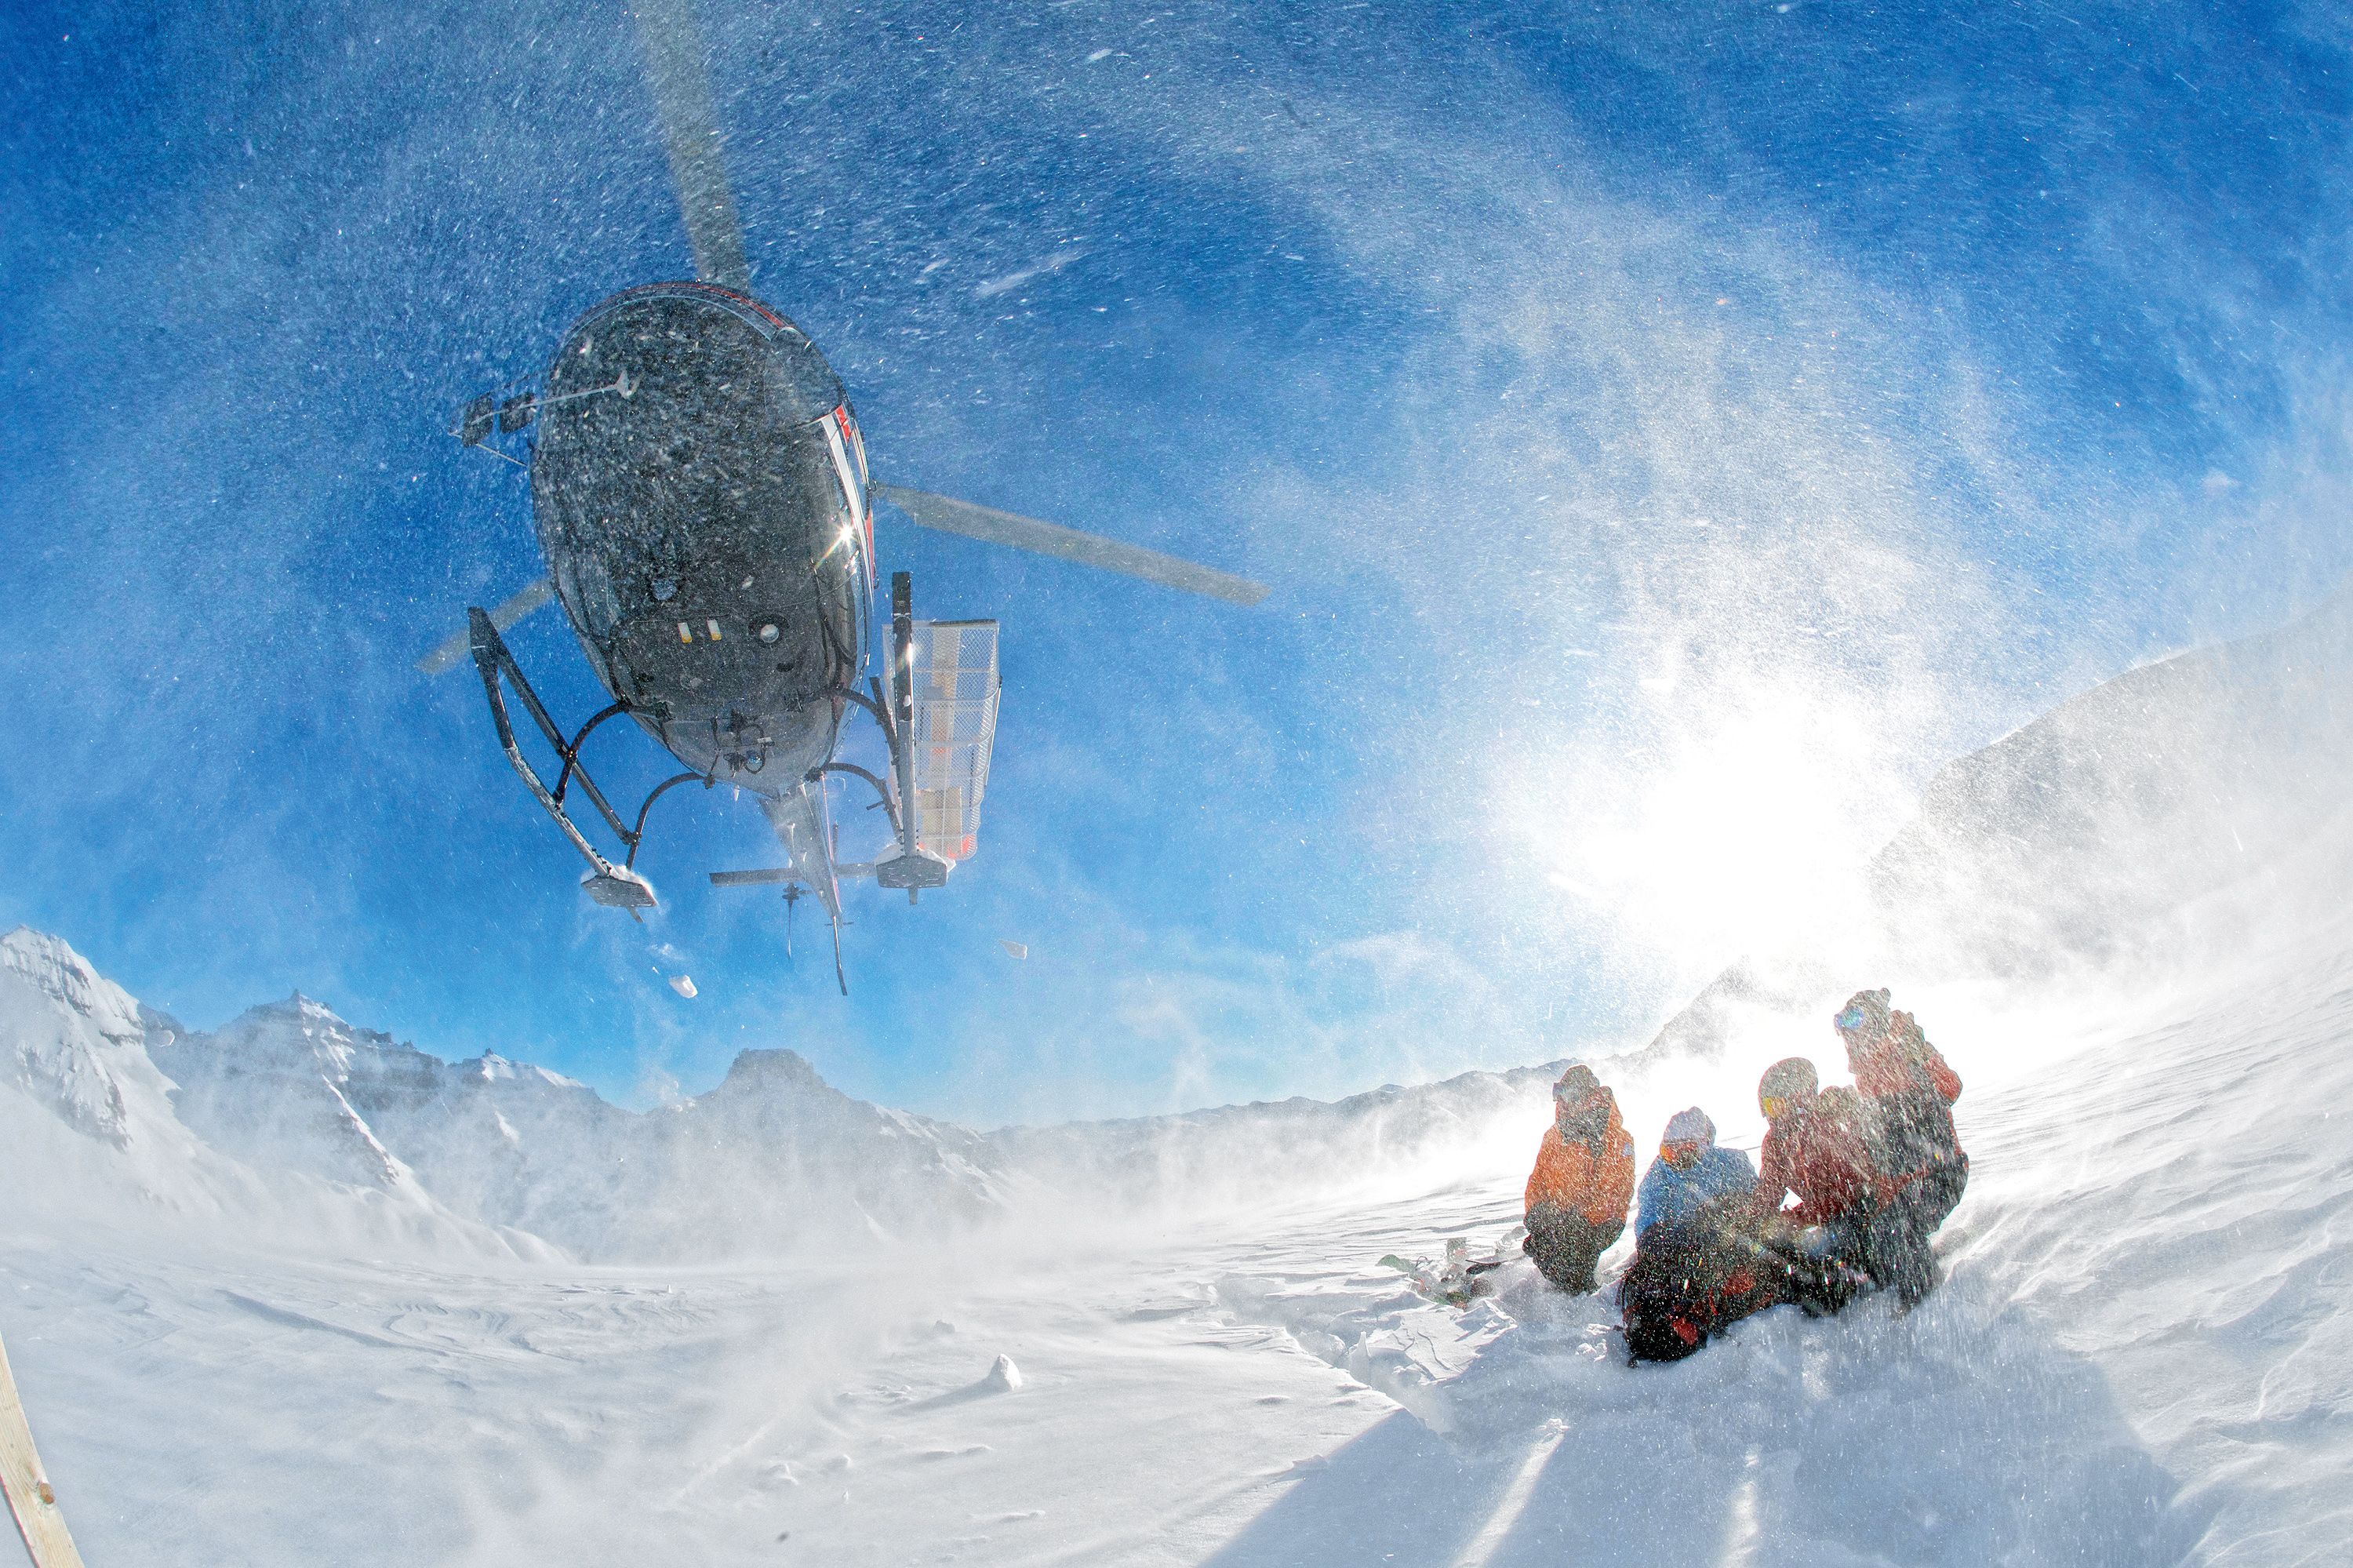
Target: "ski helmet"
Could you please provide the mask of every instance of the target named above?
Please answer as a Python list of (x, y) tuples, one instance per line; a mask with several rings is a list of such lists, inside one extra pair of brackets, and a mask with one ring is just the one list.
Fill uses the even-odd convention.
[(1707, 1144), (1715, 1141), (1715, 1128), (1711, 1118), (1699, 1107), (1691, 1107), (1674, 1114), (1666, 1124), (1662, 1143), (1687, 1142)]
[(1568, 1066), (1554, 1087), (1553, 1093), (1556, 1100), (1572, 1106), (1581, 1103), (1601, 1088), (1599, 1079), (1589, 1067), (1580, 1063)]
[(1891, 1022), (1891, 993), (1885, 987), (1873, 991), (1862, 991), (1853, 994), (1834, 1019), (1834, 1026), (1843, 1034), (1874, 1037), (1885, 1032)]
[(1759, 1107), (1770, 1117), (1769, 1102), (1778, 1099), (1786, 1101), (1811, 1097), (1819, 1091), (1819, 1079), (1814, 1065), (1805, 1057), (1789, 1057), (1773, 1064), (1761, 1077), (1758, 1087)]

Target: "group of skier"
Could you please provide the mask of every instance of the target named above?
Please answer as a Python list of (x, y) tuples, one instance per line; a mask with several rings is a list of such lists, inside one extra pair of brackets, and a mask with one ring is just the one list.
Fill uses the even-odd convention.
[(1717, 1145), (1714, 1122), (1695, 1107), (1669, 1119), (1656, 1157), (1636, 1189), (1633, 1145), (1611, 1092), (1585, 1065), (1571, 1065), (1554, 1087), (1555, 1121), (1546, 1133), (1525, 1192), (1526, 1251), (1552, 1286), (1576, 1295), (1594, 1290), (1597, 1260), (1622, 1234), (1631, 1204), (1637, 1253), (1618, 1284), (1629, 1353), (1637, 1360), (1677, 1360), (1732, 1320), (1789, 1301), (1818, 1313), (1837, 1311), (1862, 1287), (1884, 1287), (1907, 1312), (1936, 1283), (1930, 1239), (1960, 1198), (1969, 1169), (1951, 1116), (1962, 1085), (1909, 1014), (1893, 1010), (1885, 989), (1858, 992), (1835, 1017), (1853, 1085), (1821, 1087), (1813, 1063), (1797, 1056), (1776, 1063), (1762, 1075), (1757, 1096), (1767, 1123), (1759, 1171), (1745, 1152)]

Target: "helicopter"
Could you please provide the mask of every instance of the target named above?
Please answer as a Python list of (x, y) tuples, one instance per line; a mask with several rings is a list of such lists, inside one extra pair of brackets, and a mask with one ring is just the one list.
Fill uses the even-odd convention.
[[(786, 853), (784, 866), (710, 873), (715, 886), (782, 885), (788, 907), (813, 897), (828, 918), (842, 994), (842, 882), (864, 877), (915, 900), (974, 854), (1000, 701), (996, 621), (916, 620), (908, 572), (891, 575), (886, 678), (868, 673), (877, 631), (873, 505), (887, 503), (920, 526), (1048, 555), (1249, 607), (1269, 591), (1260, 583), (1115, 540), (870, 477), (863, 436), (843, 384), (806, 332), (754, 296), (691, 0), (636, 0), (647, 75), (698, 276), (627, 288), (591, 307), (566, 329), (544, 371), (469, 401), (450, 432), (460, 442), (527, 469), (534, 528), (548, 573), (494, 607), (469, 606), (466, 625), (417, 661), (432, 675), (471, 657), (506, 760), (590, 868), (581, 885), (594, 901), (638, 917), (659, 899), (636, 863), (653, 804), (674, 788), (728, 785), (754, 795)], [(501, 635), (550, 602), (561, 605), (610, 704), (570, 731), (554, 722)], [(592, 733), (627, 717), (681, 765), (626, 818), (591, 775), (581, 753)], [(888, 820), (892, 842), (869, 862), (842, 863), (828, 791), (836, 778), (863, 782)], [(888, 778), (836, 755), (853, 710), (874, 721), (888, 754)], [(509, 694), (558, 758), (552, 783), (522, 750)], [(574, 815), (583, 799), (621, 845), (617, 857), (599, 850)]]

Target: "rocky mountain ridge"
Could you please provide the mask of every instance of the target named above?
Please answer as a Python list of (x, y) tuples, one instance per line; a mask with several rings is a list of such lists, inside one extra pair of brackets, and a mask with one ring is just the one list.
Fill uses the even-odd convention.
[[(347, 1021), (302, 994), (251, 1009), (215, 1033), (190, 1031), (105, 980), (62, 940), (21, 927), (0, 941), (0, 1045), (13, 1052), (4, 1084), (83, 1138), (141, 1151), (166, 1143), (254, 1182), (360, 1195), (499, 1235), (593, 1260), (704, 1260), (962, 1230), (1005, 1214), (1018, 1198), (1142, 1204), (1174, 1194), (1208, 1202), (1273, 1181), (1311, 1187), (1335, 1171), (1405, 1171), (1444, 1159), (1514, 1112), (1538, 1117), (1558, 1064), (1371, 1091), (1334, 1104), (1298, 1099), (1124, 1121), (983, 1132), (859, 1101), (834, 1088), (791, 1050), (745, 1050), (712, 1090), (648, 1112), (627, 1111), (563, 1075), (491, 1054), (453, 1063)], [(138, 1107), (126, 1110), (125, 1078), (142, 1086)]]
[(644, 1114), (626, 1111), (565, 1076), (492, 1054), (449, 1063), (382, 1033), (352, 1026), (322, 1004), (301, 994), (249, 1010), (215, 1034), (174, 1033), (150, 1040), (149, 1054), (174, 1083), (178, 1117), (208, 1143), (257, 1167), (297, 1170), (332, 1182), (392, 1188), (413, 1181), (465, 1216), (532, 1234), (581, 1257), (702, 1258), (968, 1224), (999, 1208), (1001, 1178), (973, 1133), (858, 1101), (828, 1086), (807, 1062), (789, 1051), (746, 1051), (710, 1093)]

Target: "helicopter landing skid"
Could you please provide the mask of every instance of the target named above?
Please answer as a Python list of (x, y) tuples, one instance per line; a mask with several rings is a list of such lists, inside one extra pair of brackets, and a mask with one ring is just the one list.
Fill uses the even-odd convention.
[[(555, 726), (507, 648), (487, 612), (479, 608), (469, 608), (470, 651), (482, 680), (502, 751), (532, 793), (593, 869), (580, 885), (596, 903), (624, 909), (641, 921), (641, 911), (659, 903), (650, 883), (632, 868), (642, 838), (645, 821), (654, 800), (674, 786), (690, 781), (712, 782), (708, 777), (692, 771), (675, 776), (655, 788), (639, 809), (634, 826), (625, 824), (579, 760), (580, 745), (603, 720), (628, 710), (618, 703), (595, 716), (569, 739)], [(551, 790), (521, 751), (506, 705), (502, 684), (512, 684), (515, 696), (564, 762), (555, 788)], [(565, 810), (565, 796), (575, 782), (627, 848), (622, 863), (615, 864), (593, 846)]]
[(649, 883), (628, 867), (610, 867), (583, 878), (582, 885), (593, 901), (606, 906), (625, 908), (632, 912), (655, 906), (658, 901)]

